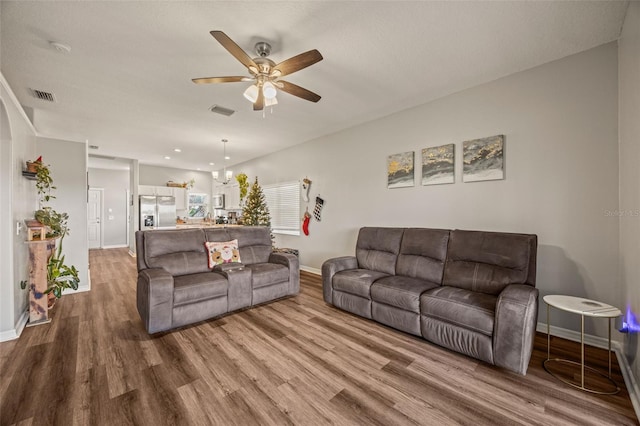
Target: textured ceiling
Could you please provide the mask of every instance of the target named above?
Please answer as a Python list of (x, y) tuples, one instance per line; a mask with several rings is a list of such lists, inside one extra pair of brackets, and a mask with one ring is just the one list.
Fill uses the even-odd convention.
[[(83, 141), (100, 147), (93, 154), (139, 159), (141, 163), (191, 169), (214, 170), (222, 167), (222, 138), (228, 139), (229, 166), (327, 134), (618, 39), (628, 2), (541, 2), (535, 1), (513, 2), (476, 1), (466, 2), (351, 2), (240, 2), (124, 2), (0, 1), (0, 69), (22, 104), (33, 109), (34, 125), (42, 136)], [(202, 86), (193, 84), (191, 78), (245, 74), (245, 68), (208, 34), (210, 30), (222, 30), (253, 56), (253, 45), (258, 41), (268, 41), (274, 47), (270, 57), (276, 63), (314, 47), (322, 53), (324, 60), (285, 79), (322, 95), (317, 105), (281, 92), (278, 105), (264, 114), (254, 111), (241, 94), (249, 83), (234, 83)], [(54, 92), (57, 102), (50, 104), (32, 97), (29, 88)], [(238, 111), (230, 117), (215, 115), (207, 110), (215, 103)], [(63, 54), (50, 47), (49, 40), (71, 45), (71, 53)]]

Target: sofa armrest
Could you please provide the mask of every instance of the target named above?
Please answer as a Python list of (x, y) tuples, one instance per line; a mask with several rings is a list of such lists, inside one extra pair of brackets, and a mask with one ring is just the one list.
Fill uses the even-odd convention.
[(300, 275), (299, 260), (297, 256), (293, 254), (285, 253), (271, 253), (269, 259), (269, 263), (274, 263), (281, 264), (285, 266), (289, 269), (289, 294), (294, 295), (299, 293), (300, 283)]
[(333, 290), (332, 285), (333, 276), (337, 273), (344, 270), (357, 269), (358, 266), (356, 256), (345, 256), (343, 257), (333, 258), (328, 260), (323, 263), (322, 268), (323, 297), (326, 303), (333, 304), (332, 297)]
[(137, 283), (137, 307), (146, 329), (151, 334), (172, 328), (173, 295), (174, 289), (174, 280), (172, 275), (164, 269), (158, 268), (146, 269), (139, 272)]
[(252, 270), (239, 263), (227, 263), (218, 265), (213, 268), (213, 273), (219, 273), (227, 279), (228, 283), (227, 299), (228, 303), (228, 312), (230, 312), (247, 307), (252, 306), (252, 296), (253, 292), (252, 281)]
[(531, 357), (536, 330), (538, 307), (538, 290), (530, 285), (516, 284), (510, 284), (499, 295), (496, 307), (493, 341), (494, 364), (525, 375)]

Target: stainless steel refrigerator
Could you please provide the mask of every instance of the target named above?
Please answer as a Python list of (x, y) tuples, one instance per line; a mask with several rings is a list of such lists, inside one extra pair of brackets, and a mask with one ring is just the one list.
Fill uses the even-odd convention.
[(140, 230), (157, 229), (167, 229), (176, 228), (176, 213), (175, 198), (172, 196), (148, 196), (144, 195), (139, 197), (140, 226)]

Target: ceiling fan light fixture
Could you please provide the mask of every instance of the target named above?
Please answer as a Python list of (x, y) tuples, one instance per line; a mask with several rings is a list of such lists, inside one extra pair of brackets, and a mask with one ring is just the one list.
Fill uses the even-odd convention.
[(253, 103), (255, 103), (258, 97), (258, 86), (254, 84), (250, 86), (245, 90), (243, 94), (246, 99)]
[(278, 103), (277, 98), (275, 97), (271, 99), (267, 98), (265, 98), (265, 106), (268, 107), (279, 104)]
[(264, 96), (266, 100), (274, 99), (277, 95), (277, 91), (273, 83), (269, 81), (268, 81), (263, 84), (263, 88), (262, 88)]

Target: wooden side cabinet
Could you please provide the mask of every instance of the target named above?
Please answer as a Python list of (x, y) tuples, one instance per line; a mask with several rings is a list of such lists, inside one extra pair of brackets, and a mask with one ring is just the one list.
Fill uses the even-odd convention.
[(29, 301), (29, 321), (27, 326), (30, 326), (47, 323), (51, 321), (48, 315), (48, 298), (45, 292), (47, 289), (47, 266), (49, 258), (55, 249), (56, 243), (56, 239), (47, 239), (45, 240), (39, 240), (27, 241), (29, 252), (29, 277), (28, 281)]

